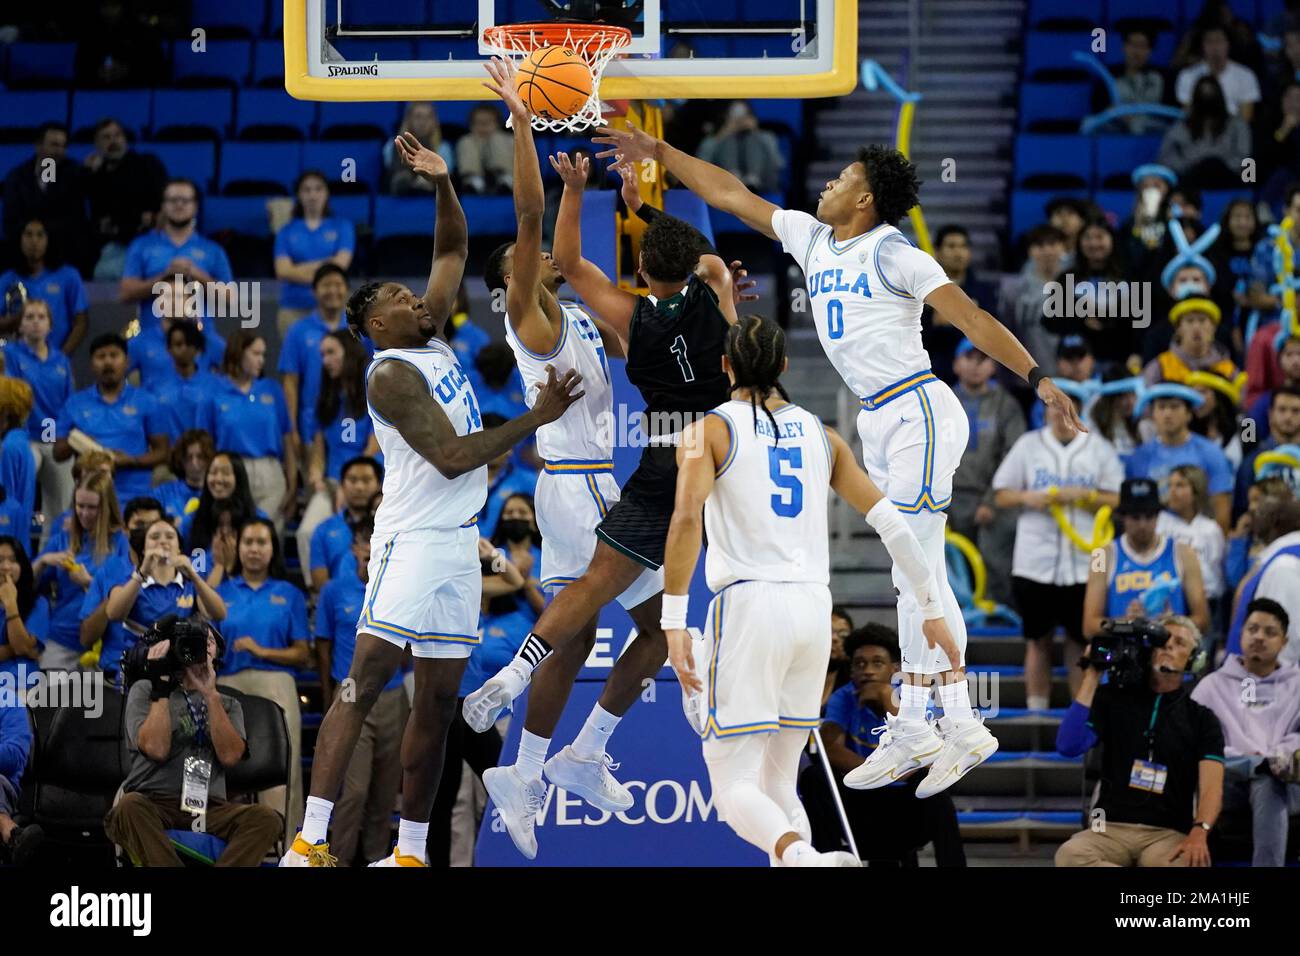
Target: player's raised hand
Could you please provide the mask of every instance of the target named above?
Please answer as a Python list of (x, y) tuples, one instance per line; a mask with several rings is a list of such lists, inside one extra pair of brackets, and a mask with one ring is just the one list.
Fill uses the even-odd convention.
[(410, 131), (405, 131), (393, 140), (398, 153), (405, 164), (415, 172), (432, 179), (448, 175), (449, 171), (445, 160), (436, 152), (426, 147)]
[(943, 651), (953, 670), (960, 669), (963, 665), (960, 651), (943, 617), (930, 620), (925, 620), (922, 624), (922, 631), (928, 645), (931, 649), (938, 647)]
[(596, 154), (597, 158), (615, 157), (618, 163), (636, 163), (654, 159), (659, 140), (640, 129), (622, 130), (603, 128), (601, 134), (593, 137), (591, 142), (613, 147)]
[(620, 193), (630, 213), (635, 214), (644, 203), (640, 192), (639, 181), (635, 164), (628, 162), (616, 164), (610, 168), (619, 175), (622, 181)]
[(540, 424), (545, 424), (558, 420), (568, 408), (586, 393), (583, 391), (574, 391), (582, 380), (582, 376), (574, 369), (568, 370), (562, 377), (558, 377), (554, 366), (546, 365), (547, 381), (540, 388), (531, 410)]
[(670, 663), (681, 685), (686, 691), (695, 694), (703, 692), (704, 686), (696, 672), (692, 648), (691, 634), (686, 629), (670, 629), (665, 632), (668, 646)]
[(738, 306), (743, 302), (757, 301), (759, 297), (757, 293), (753, 291), (757, 285), (757, 281), (748, 277), (748, 273), (740, 260), (733, 260), (728, 267), (732, 275), (733, 286), (732, 287), (734, 303)]
[(561, 179), (566, 187), (581, 190), (585, 188), (590, 169), (590, 159), (586, 156), (579, 153), (576, 164), (566, 152), (560, 152), (549, 157), (550, 163)]
[(485, 63), (485, 68), (491, 77), (491, 81), (483, 81), (483, 86), (495, 93), (506, 105), (512, 116), (522, 121), (530, 121), (530, 113), (528, 108), (519, 95), (516, 86), (516, 69), (513, 61), (499, 57), (494, 57)]
[(1076, 432), (1089, 432), (1080, 418), (1073, 402), (1051, 379), (1046, 377), (1039, 382), (1037, 392), (1044, 405), (1056, 407), (1072, 430)]

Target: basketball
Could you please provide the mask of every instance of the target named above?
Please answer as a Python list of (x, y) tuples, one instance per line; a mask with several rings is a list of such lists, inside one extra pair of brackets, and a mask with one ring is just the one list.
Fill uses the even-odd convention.
[(593, 77), (590, 69), (582, 58), (565, 47), (545, 46), (532, 52), (519, 63), (516, 86), (521, 97), (534, 114), (547, 119), (558, 120), (572, 116), (583, 107), (593, 90)]

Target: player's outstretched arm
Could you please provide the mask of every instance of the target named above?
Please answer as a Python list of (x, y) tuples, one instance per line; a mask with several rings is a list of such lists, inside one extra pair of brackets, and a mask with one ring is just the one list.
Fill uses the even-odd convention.
[(862, 514), (880, 537), (894, 563), (902, 573), (920, 606), (923, 622), (923, 632), (930, 647), (938, 646), (944, 651), (954, 670), (963, 667), (961, 655), (945, 621), (939, 590), (919, 542), (893, 503), (887, 498), (858, 464), (844, 439), (833, 429), (825, 428), (832, 454), (831, 487), (836, 493)]
[[(939, 317), (961, 330), (976, 348), (990, 356), (1026, 381), (1037, 363), (1009, 329), (988, 312), (980, 308), (954, 283), (948, 283), (932, 291), (925, 299), (925, 303), (933, 308)], [(1073, 403), (1049, 377), (1044, 376), (1037, 384), (1036, 392), (1045, 405), (1056, 406), (1075, 430), (1084, 432), (1088, 430), (1079, 417)]]
[(451, 314), (461, 283), (468, 254), (468, 232), (466, 220), (452, 184), (445, 160), (436, 152), (425, 147), (408, 131), (395, 138), (397, 152), (409, 167), (435, 184), (436, 210), (433, 257), (427, 287), (423, 299), (430, 315), (440, 323)]
[(517, 233), (512, 258), (512, 270), (507, 289), (507, 313), (517, 333), (526, 326), (528, 332), (534, 332), (525, 343), (533, 348), (532, 338), (552, 338), (551, 331), (537, 305), (538, 285), (541, 273), (542, 223), (545, 205), (544, 192), (529, 110), (515, 88), (515, 67), (511, 61), (495, 57), (485, 65), (492, 79), (482, 84), (500, 97), (510, 111), (514, 138), (513, 176)]
[(708, 284), (718, 298), (718, 305), (729, 325), (733, 325), (738, 321), (738, 317), (733, 286), (733, 274), (731, 268), (723, 259), (716, 255), (702, 255), (696, 268), (696, 274)]
[(388, 360), (380, 363), (369, 377), (368, 400), (377, 413), (394, 426), (413, 450), (431, 464), (446, 478), (453, 479), (485, 464), (507, 452), (542, 425), (558, 419), (566, 409), (585, 394), (576, 389), (582, 378), (572, 369), (558, 380), (553, 366), (547, 366), (548, 380), (540, 389), (530, 410), (499, 427), (461, 436), (430, 392), (425, 378), (410, 364), (400, 360)]
[(552, 254), (566, 281), (588, 306), (625, 341), (629, 337), (631, 320), (637, 304), (637, 297), (619, 288), (595, 264), (582, 257), (581, 232), (581, 212), (583, 192), (590, 167), (590, 159), (581, 155), (575, 165), (567, 153), (560, 152), (550, 157), (551, 164), (565, 184), (556, 223)]
[(1083, 621), (1083, 639), (1088, 642), (1101, 631), (1101, 623), (1105, 616), (1109, 580), (1107, 570), (1116, 559), (1116, 546), (1113, 542), (1106, 547), (1102, 562), (1098, 563), (1094, 561), (1090, 569), (1085, 591)]
[(697, 564), (703, 537), (703, 507), (713, 488), (716, 470), (725, 458), (730, 442), (727, 424), (717, 415), (709, 415), (684, 430), (682, 443), (677, 450), (678, 471), (674, 509), (665, 546), (664, 577), (661, 624), (668, 640), (670, 662), (682, 686), (693, 694), (704, 689), (696, 673), (686, 621), (689, 587)]
[(726, 170), (685, 153), (639, 129), (621, 130), (606, 128), (592, 142), (613, 147), (597, 154), (597, 158), (616, 156), (619, 162), (641, 163), (653, 160), (661, 164), (688, 188), (714, 207), (735, 215), (749, 226), (773, 239), (778, 238), (772, 227), (772, 217), (779, 207), (751, 191), (735, 176)]

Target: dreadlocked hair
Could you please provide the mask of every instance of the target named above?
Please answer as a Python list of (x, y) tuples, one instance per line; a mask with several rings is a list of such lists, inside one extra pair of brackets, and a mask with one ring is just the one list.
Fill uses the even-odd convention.
[(765, 403), (773, 390), (788, 402), (789, 396), (778, 380), (784, 366), (786, 354), (786, 341), (784, 332), (776, 322), (758, 315), (750, 314), (742, 317), (729, 329), (724, 349), (736, 381), (730, 389), (749, 388), (755, 431), (757, 431), (757, 417), (760, 406), (768, 417), (778, 444), (779, 435), (774, 416)]
[(351, 295), (346, 306), (345, 313), (348, 326), (355, 338), (359, 340), (369, 335), (365, 330), (365, 322), (370, 310), (383, 286), (383, 283), (373, 281), (364, 284)]

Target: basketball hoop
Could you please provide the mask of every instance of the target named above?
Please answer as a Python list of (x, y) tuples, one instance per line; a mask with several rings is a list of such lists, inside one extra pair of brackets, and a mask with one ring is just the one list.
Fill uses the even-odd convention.
[(534, 129), (554, 132), (577, 131), (591, 126), (604, 124), (600, 109), (599, 88), (601, 77), (610, 60), (631, 43), (631, 31), (626, 28), (604, 24), (555, 22), (491, 26), (483, 30), (482, 43), (493, 54), (518, 60), (545, 46), (563, 46), (582, 58), (592, 72), (592, 94), (578, 112), (564, 119), (550, 120), (534, 115), (531, 122)]

